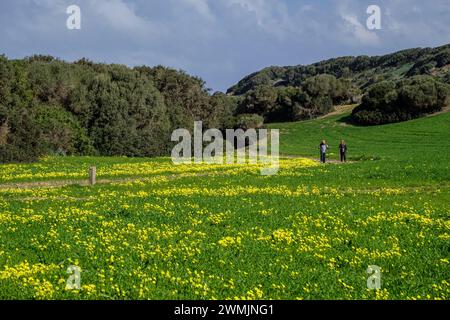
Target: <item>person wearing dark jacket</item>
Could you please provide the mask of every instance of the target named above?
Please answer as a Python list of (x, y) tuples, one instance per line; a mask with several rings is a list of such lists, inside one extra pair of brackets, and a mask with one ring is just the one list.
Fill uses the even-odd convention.
[(326, 163), (326, 153), (328, 146), (325, 140), (324, 140), (320, 143), (319, 147), (320, 153), (320, 160), (322, 163)]
[(347, 146), (344, 140), (341, 140), (341, 142), (339, 146), (340, 158), (341, 162), (346, 162), (347, 160), (346, 156), (347, 152)]

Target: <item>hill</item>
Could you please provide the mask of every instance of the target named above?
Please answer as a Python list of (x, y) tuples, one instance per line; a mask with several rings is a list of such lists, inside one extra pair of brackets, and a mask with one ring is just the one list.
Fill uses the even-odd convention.
[(242, 79), (235, 85), (228, 89), (227, 93), (231, 95), (242, 95), (255, 88), (262, 85), (277, 87), (299, 87), (308, 78), (322, 74), (329, 74), (334, 76), (339, 79), (349, 79), (354, 85), (363, 89), (381, 80), (397, 80), (418, 75), (422, 75), (427, 74), (449, 79), (450, 59), (450, 44), (434, 48), (419, 48), (409, 49), (386, 55), (380, 56), (350, 56), (335, 58), (308, 65), (287, 66), (281, 67), (275, 66), (269, 67), (249, 75)]
[(228, 96), (241, 96), (237, 112), (243, 114), (255, 114), (263, 117), (266, 123), (286, 121), (296, 121), (316, 118), (332, 112), (337, 105), (353, 103), (362, 103), (352, 115), (351, 120), (363, 125), (375, 125), (405, 121), (440, 111), (448, 105), (450, 92), (450, 44), (436, 48), (410, 49), (387, 55), (372, 57), (365, 56), (336, 58), (305, 66), (281, 67), (270, 67), (246, 77), (237, 84), (228, 90)]

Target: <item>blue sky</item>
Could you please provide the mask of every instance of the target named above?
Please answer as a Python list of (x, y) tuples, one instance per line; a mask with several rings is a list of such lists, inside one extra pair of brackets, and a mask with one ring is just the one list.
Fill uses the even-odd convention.
[[(450, 0), (444, 0), (370, 0), (163, 0), (1, 0), (0, 5), (0, 52), (11, 58), (20, 58), (36, 54), (48, 54), (70, 61), (85, 57), (97, 62), (125, 64), (131, 66), (160, 64), (187, 71), (204, 79), (210, 89), (223, 91), (248, 74), (270, 65), (289, 65), (306, 64), (333, 57), (345, 55), (377, 55), (412, 47), (436, 46), (450, 43)], [(371, 31), (366, 28), (367, 8), (371, 3), (381, 7), (382, 29)], [(67, 30), (66, 25), (66, 8), (73, 3), (81, 8), (81, 30)]]

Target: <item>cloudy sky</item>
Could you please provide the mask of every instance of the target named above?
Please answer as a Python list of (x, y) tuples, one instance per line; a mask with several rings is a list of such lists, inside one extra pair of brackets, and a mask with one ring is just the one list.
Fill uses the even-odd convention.
[[(444, 0), (279, 0), (1, 0), (0, 5), (0, 52), (11, 58), (20, 58), (36, 54), (48, 54), (70, 61), (85, 57), (97, 62), (125, 64), (131, 66), (160, 64), (187, 71), (204, 79), (212, 90), (225, 90), (246, 75), (270, 65), (289, 65), (306, 64), (337, 56), (366, 54), (377, 55), (412, 47), (436, 46), (450, 43), (450, 0)], [(369, 31), (366, 26), (367, 9), (371, 3), (381, 8), (382, 30)], [(81, 30), (70, 30), (66, 28), (67, 6), (75, 4), (81, 8)]]

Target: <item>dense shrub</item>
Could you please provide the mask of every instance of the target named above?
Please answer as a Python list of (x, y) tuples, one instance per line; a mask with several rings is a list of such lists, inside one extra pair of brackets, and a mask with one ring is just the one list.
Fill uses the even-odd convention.
[(6, 119), (3, 115), (3, 121), (0, 125), (1, 129), (0, 157), (0, 162), (34, 161), (44, 151), (40, 139), (41, 131), (34, 117), (29, 109), (21, 108), (17, 108), (14, 113), (7, 115)]
[(252, 90), (247, 93), (239, 105), (237, 111), (238, 114), (258, 114), (266, 118), (270, 118), (272, 113), (276, 112), (276, 108), (278, 107), (277, 101), (278, 95), (278, 90), (270, 86), (262, 85), (264, 86), (259, 86)]
[(340, 80), (333, 76), (328, 74), (322, 74), (317, 76), (309, 78), (303, 83), (302, 87), (307, 94), (312, 97), (327, 96), (332, 99), (332, 103), (337, 104), (348, 101), (350, 98), (350, 91), (349, 93), (350, 85), (348, 82)]
[(336, 79), (333, 75), (324, 74), (307, 78), (300, 87), (282, 87), (276, 88), (266, 85), (257, 87), (253, 90), (246, 93), (241, 101), (237, 110), (237, 114), (258, 114), (263, 117), (266, 122), (274, 122), (293, 121), (314, 118), (326, 114), (333, 110), (333, 105), (350, 101), (355, 91), (347, 81)]
[(437, 79), (430, 76), (416, 76), (396, 83), (389, 81), (384, 81), (374, 85), (363, 98), (361, 105), (354, 109), (352, 116), (353, 120), (361, 124), (374, 125), (404, 121), (412, 119), (441, 110), (447, 104), (447, 98), (450, 93), (449, 86)]
[(74, 155), (81, 154), (88, 155), (95, 154), (95, 151), (87, 134), (73, 115), (60, 106), (47, 106), (43, 105), (36, 108), (34, 116), (37, 126), (41, 129), (39, 140), (45, 152), (51, 154)]
[(249, 129), (253, 129), (260, 128), (263, 126), (264, 122), (264, 118), (259, 115), (255, 114), (242, 114), (237, 117), (237, 120), (235, 126), (236, 128), (240, 128), (245, 130)]
[(450, 71), (449, 71), (444, 78), (444, 81), (448, 84), (450, 84)]

